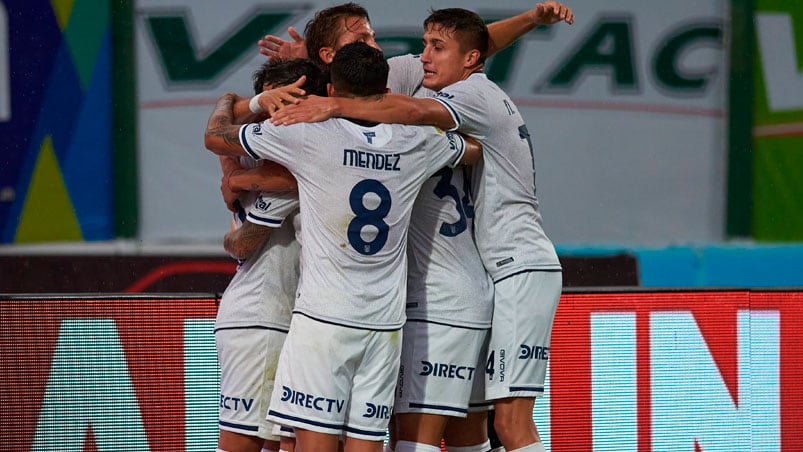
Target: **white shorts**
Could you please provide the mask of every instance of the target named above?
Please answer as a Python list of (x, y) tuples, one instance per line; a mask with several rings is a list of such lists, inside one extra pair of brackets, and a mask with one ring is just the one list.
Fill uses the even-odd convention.
[(273, 396), (267, 419), (276, 423), (326, 434), (341, 435), (372, 441), (384, 441), (392, 408), (402, 340), (402, 331), (378, 331), (353, 328), (316, 321), (300, 314), (294, 314), (290, 331), (280, 357)]
[(484, 389), (485, 346), (489, 330), (457, 327), (424, 321), (407, 320), (404, 328), (401, 363), (396, 391), (395, 413), (424, 413), (449, 416), (465, 417), (469, 410), (470, 400), (479, 407), (486, 407)]
[(277, 440), (277, 436), (273, 435), (273, 424), (265, 419), (270, 402), (279, 355), (286, 338), (286, 333), (278, 330), (257, 328), (244, 328), (240, 329), (220, 329), (215, 332), (215, 340), (221, 372), (219, 410), (219, 429), (251, 436), (257, 436), (264, 439)]
[(548, 365), (549, 349), (552, 327), (562, 288), (562, 273), (558, 271), (528, 271), (511, 276), (495, 283), (494, 310), (488, 360), (486, 370), (486, 399), (491, 400), (512, 397), (535, 397), (543, 395), (545, 377)]

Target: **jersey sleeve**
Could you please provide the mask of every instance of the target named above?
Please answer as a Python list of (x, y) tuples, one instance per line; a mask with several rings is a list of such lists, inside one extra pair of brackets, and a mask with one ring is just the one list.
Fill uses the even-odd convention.
[(475, 133), (480, 134), (484, 127), (488, 124), (487, 117), (488, 110), (483, 90), (478, 86), (473, 86), (470, 79), (458, 82), (443, 89), (435, 95), (435, 99), (443, 105), (449, 112), (456, 126), (449, 131), (459, 130), (469, 133)]
[(428, 153), (431, 157), (431, 169), (435, 172), (446, 166), (453, 168), (459, 164), (465, 152), (466, 142), (460, 134), (440, 131), (439, 129), (433, 127), (434, 134), (434, 138), (431, 142), (433, 147)]
[(286, 217), (299, 208), (299, 203), (297, 193), (268, 193), (264, 192), (258, 194), (251, 203), (244, 206), (246, 214), (246, 220), (255, 224), (276, 228), (280, 227)]
[(291, 128), (296, 129), (304, 124), (299, 124), (291, 126), (276, 126), (267, 121), (252, 123), (241, 126), (239, 133), (240, 142), (245, 151), (255, 160), (266, 159), (276, 162), (290, 169), (294, 160), (297, 156), (295, 150), (304, 148), (300, 143), (296, 143), (298, 137), (304, 137), (300, 130), (291, 132)]
[(407, 54), (388, 59), (389, 71), (387, 87), (389, 88), (391, 93), (413, 96), (422, 85), (424, 76), (423, 67), (420, 61), (420, 55)]

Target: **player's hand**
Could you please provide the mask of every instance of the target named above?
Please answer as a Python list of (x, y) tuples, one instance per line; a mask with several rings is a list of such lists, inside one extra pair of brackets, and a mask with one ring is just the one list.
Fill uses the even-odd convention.
[(309, 96), (299, 100), (294, 104), (288, 105), (274, 113), (271, 117), (270, 121), (275, 125), (289, 125), (304, 122), (318, 122), (326, 120), (334, 116), (336, 99), (327, 97)]
[(272, 116), (278, 110), (286, 105), (298, 102), (300, 96), (305, 95), (305, 91), (300, 87), (306, 82), (306, 76), (301, 76), (296, 82), (282, 87), (266, 91), (259, 95), (258, 102), (263, 111), (266, 112)]
[(574, 15), (571, 9), (565, 5), (556, 1), (548, 1), (536, 4), (535, 11), (535, 25), (551, 25), (564, 20), (567, 24), (572, 24), (574, 20)]
[(265, 35), (262, 39), (258, 41), (259, 48), (259, 52), (264, 55), (270, 60), (277, 59), (281, 59), (286, 60), (300, 58), (308, 58), (305, 40), (292, 26), (288, 28), (288, 33), (293, 41), (288, 41), (273, 35)]

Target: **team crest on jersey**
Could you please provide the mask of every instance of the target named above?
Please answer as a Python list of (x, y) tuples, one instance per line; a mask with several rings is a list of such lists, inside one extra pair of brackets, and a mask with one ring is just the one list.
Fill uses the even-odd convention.
[(255, 207), (259, 210), (264, 212), (265, 210), (266, 212), (271, 205), (271, 202), (266, 202), (262, 195), (259, 195), (255, 203)]
[(255, 123), (252, 129), (252, 134), (255, 135), (261, 135), (261, 124), (259, 123)]

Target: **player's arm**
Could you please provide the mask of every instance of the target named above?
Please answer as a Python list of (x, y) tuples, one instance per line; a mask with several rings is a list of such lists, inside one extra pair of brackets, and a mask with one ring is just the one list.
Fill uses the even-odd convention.
[(492, 55), (508, 46), (539, 25), (551, 25), (561, 21), (572, 24), (574, 19), (573, 11), (563, 4), (552, 0), (535, 4), (535, 8), (514, 16), (488, 24), (489, 39), (488, 56)]
[(210, 115), (204, 137), (205, 147), (216, 154), (225, 156), (225, 155), (237, 157), (242, 156), (248, 156), (240, 141), (239, 134), (240, 126), (235, 124), (233, 106), (238, 96), (233, 93), (226, 93), (219, 98), (211, 115)]
[(219, 156), (220, 163), (223, 176), (221, 180), (221, 193), (228, 209), (233, 212), (237, 213), (237, 208), (234, 202), (238, 199), (240, 190), (235, 190), (229, 186), (228, 181), (229, 176), (233, 171), (242, 170), (237, 157), (225, 156)]
[(445, 106), (436, 100), (429, 98), (415, 98), (398, 94), (386, 94), (377, 99), (336, 97), (324, 97), (310, 96), (292, 105), (288, 105), (274, 113), (271, 118), (271, 123), (286, 125), (302, 122), (318, 122), (334, 117), (342, 117), (384, 123), (394, 123), (414, 125), (433, 125), (445, 130), (450, 130), (456, 126), (454, 119)]
[(226, 179), (226, 183), (231, 190), (236, 192), (243, 191), (280, 192), (297, 191), (297, 182), (292, 173), (283, 166), (271, 161), (266, 161), (265, 164), (254, 168), (246, 169), (241, 168), (232, 170)]
[(224, 240), (224, 248), (230, 255), (240, 259), (247, 259), (268, 240), (272, 232), (272, 228), (245, 221), (239, 228), (233, 229), (226, 233)]
[(461, 164), (470, 165), (477, 163), (482, 157), (482, 145), (475, 139), (464, 134), (460, 134), (463, 139), (465, 143), (465, 150), (463, 156), (460, 161)]

